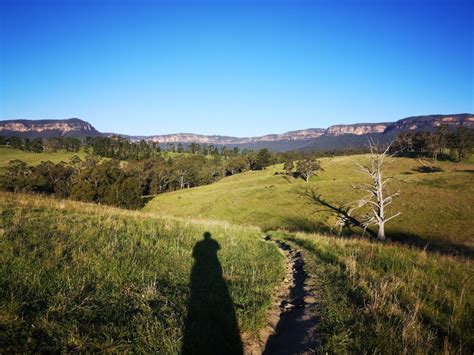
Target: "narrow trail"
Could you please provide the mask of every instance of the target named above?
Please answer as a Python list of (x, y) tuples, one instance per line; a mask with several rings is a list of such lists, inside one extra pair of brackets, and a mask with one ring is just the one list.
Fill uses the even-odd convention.
[(292, 248), (289, 244), (279, 240), (274, 240), (266, 235), (265, 241), (276, 243), (285, 258), (285, 265), (286, 271), (284, 280), (274, 294), (273, 306), (268, 314), (268, 325), (260, 331), (258, 340), (245, 341), (245, 354), (263, 354), (267, 355), (276, 354), (313, 354), (318, 346), (317, 326), (319, 321), (316, 308), (316, 298), (310, 280), (304, 268), (305, 263), (303, 253), (299, 250)]

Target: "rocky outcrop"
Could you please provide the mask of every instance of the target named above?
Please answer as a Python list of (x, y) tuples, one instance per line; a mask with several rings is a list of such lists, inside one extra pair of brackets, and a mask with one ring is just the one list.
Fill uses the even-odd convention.
[(331, 126), (326, 130), (325, 135), (337, 136), (347, 134), (361, 135), (379, 133), (386, 133), (395, 130), (399, 131), (418, 130), (431, 130), (443, 124), (450, 126), (458, 126), (463, 125), (467, 127), (474, 128), (474, 115), (468, 114), (457, 114), (455, 115), (432, 115), (408, 117), (391, 123), (366, 123), (346, 125), (337, 125)]
[(16, 135), (26, 137), (34, 137), (71, 136), (96, 136), (101, 134), (90, 123), (76, 118), (70, 118), (72, 119), (60, 120), (12, 120), (0, 121), (0, 135)]
[(337, 136), (345, 134), (350, 134), (361, 135), (375, 133), (383, 133), (390, 123), (377, 123), (375, 124), (365, 123), (363, 124), (341, 125), (337, 125), (331, 126), (326, 130), (325, 134), (330, 135)]
[(433, 129), (442, 124), (446, 124), (450, 126), (456, 126), (463, 125), (474, 129), (474, 115), (468, 114), (459, 114), (457, 115), (438, 115), (409, 117), (395, 122), (351, 124), (347, 125), (333, 125), (326, 129), (316, 128), (286, 132), (282, 134), (274, 134), (256, 137), (243, 138), (219, 136), (211, 136), (192, 134), (182, 134), (160, 135), (148, 137), (138, 137), (141, 139), (147, 139), (162, 143), (191, 143), (225, 145), (241, 145), (257, 143), (287, 141), (304, 141), (316, 139), (325, 136), (331, 136), (354, 135), (360, 136), (372, 134), (383, 134), (389, 132), (394, 133), (398, 131), (415, 130), (428, 130)]
[(292, 131), (281, 134), (274, 134), (262, 136), (241, 138), (224, 136), (212, 135), (213, 136), (184, 133), (165, 135), (161, 135), (145, 137), (131, 137), (136, 140), (141, 139), (153, 140), (151, 141), (162, 143), (188, 143), (211, 144), (221, 145), (244, 144), (263, 142), (290, 141), (295, 140), (293, 141), (309, 140), (317, 138), (324, 134), (326, 130), (322, 129), (307, 129), (303, 130)]
[(450, 126), (458, 126), (462, 125), (470, 128), (474, 128), (474, 115), (470, 114), (458, 114), (454, 115), (429, 115), (408, 117), (397, 121), (391, 125), (387, 130), (398, 130), (402, 131), (417, 130), (429, 130), (434, 129), (439, 126), (443, 124)]

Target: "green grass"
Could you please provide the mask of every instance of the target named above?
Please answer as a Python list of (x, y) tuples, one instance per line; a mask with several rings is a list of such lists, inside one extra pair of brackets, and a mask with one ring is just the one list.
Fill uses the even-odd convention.
[(29, 165), (37, 165), (44, 161), (50, 161), (54, 163), (58, 163), (62, 161), (66, 162), (74, 155), (78, 155), (81, 159), (85, 157), (85, 152), (81, 150), (80, 152), (76, 153), (66, 152), (62, 151), (53, 153), (49, 152), (36, 153), (15, 149), (0, 147), (0, 173), (6, 168), (11, 160), (21, 160), (25, 162)]
[(347, 239), (300, 233), (290, 235), (279, 232), (273, 235), (289, 241), (304, 249), (306, 257), (306, 268), (310, 275), (312, 285), (317, 291), (318, 311), (321, 318), (319, 328), (322, 344), (321, 353), (405, 353), (414, 354), (437, 353), (471, 353), (474, 348), (474, 269), (471, 260), (429, 253), (402, 246), (373, 243), (360, 239)]
[[(310, 276), (308, 283), (316, 292), (320, 320), (318, 324), (321, 343), (320, 353), (472, 353), (474, 346), (474, 270), (472, 263), (474, 204), (474, 168), (468, 163), (438, 162), (439, 171), (426, 173), (419, 169), (421, 165), (416, 159), (394, 158), (387, 167), (387, 175), (396, 177), (390, 186), (391, 190), (401, 189), (402, 194), (391, 207), (391, 211), (400, 211), (404, 214), (386, 225), (387, 236), (402, 239), (429, 241), (431, 247), (425, 250), (397, 243), (376, 243), (360, 238), (334, 237), (334, 217), (314, 206), (300, 194), (308, 188), (314, 189), (327, 200), (337, 205), (357, 199), (358, 194), (351, 188), (351, 184), (365, 182), (364, 176), (356, 172), (355, 163), (366, 161), (368, 156), (321, 158), (323, 170), (308, 183), (281, 175), (282, 166), (273, 166), (263, 171), (246, 173), (226, 178), (213, 185), (161, 195), (150, 202), (144, 210), (180, 216), (211, 218), (260, 227), (266, 230), (283, 229), (272, 234), (302, 248), (306, 256), (306, 270)], [(452, 250), (467, 250), (467, 257), (450, 255)], [(324, 235), (320, 233), (307, 234), (302, 232), (324, 231)], [(301, 231), (293, 234), (287, 231)]]
[(464, 161), (464, 163), (470, 164), (474, 164), (474, 154), (470, 154)]
[[(214, 184), (186, 190), (163, 194), (155, 198), (145, 207), (146, 211), (158, 212), (166, 215), (187, 216), (198, 218), (209, 218), (241, 224), (258, 226), (265, 230), (282, 228), (292, 231), (329, 231), (334, 225), (334, 217), (324, 212), (301, 196), (301, 192), (308, 188), (316, 189), (326, 199), (336, 204), (343, 204), (357, 199), (360, 195), (351, 188), (351, 183), (366, 182), (365, 176), (356, 171), (355, 162), (367, 160), (367, 156), (339, 157), (321, 159), (323, 170), (307, 184), (303, 180), (275, 174), (282, 171), (282, 165), (273, 166), (261, 171), (253, 171), (228, 177)], [(423, 173), (416, 170), (421, 166), (416, 159), (396, 158), (390, 161), (387, 174), (396, 177), (390, 186), (391, 190), (401, 189), (402, 194), (391, 206), (391, 211), (402, 211), (402, 216), (386, 224), (387, 235), (401, 239), (419, 238), (433, 243), (472, 247), (474, 243), (472, 224), (474, 217), (474, 168), (468, 164), (440, 162), (436, 165), (443, 171), (432, 173)]]
[[(367, 156), (321, 158), (323, 169), (310, 183), (277, 174), (283, 167), (274, 166), (262, 171), (239, 174), (210, 185), (159, 195), (147, 205), (144, 212), (134, 212), (86, 204), (22, 195), (0, 194), (0, 351), (89, 351), (178, 353), (184, 346), (226, 352), (240, 348), (235, 339), (208, 329), (218, 318), (224, 324), (235, 322), (239, 331), (252, 334), (263, 325), (273, 287), (282, 279), (282, 258), (273, 245), (261, 241), (259, 227), (266, 230), (285, 229), (272, 234), (304, 249), (309, 282), (317, 294), (322, 353), (472, 353), (474, 346), (474, 270), (472, 259), (424, 250), (393, 243), (373, 243), (363, 239), (336, 238), (330, 235), (335, 218), (307, 201), (301, 194), (307, 188), (315, 189), (328, 201), (338, 204), (355, 200), (359, 196), (351, 189), (351, 184), (366, 181), (355, 169), (355, 161), (363, 162)], [(402, 195), (393, 204), (392, 211), (401, 211), (403, 215), (387, 224), (387, 236), (412, 239), (420, 238), (440, 247), (473, 247), (474, 167), (468, 163), (438, 162), (439, 172), (422, 173), (417, 159), (395, 158), (390, 161), (387, 174), (395, 177), (390, 189), (402, 189)], [(210, 282), (207, 275), (219, 274), (220, 264), (224, 272), (212, 293), (201, 288)], [(221, 245), (216, 258), (213, 242), (202, 242), (206, 231)], [(210, 245), (204, 253), (212, 263), (193, 260), (193, 255), (202, 255), (202, 245)], [(206, 294), (216, 294), (221, 308), (214, 314), (211, 297)], [(204, 323), (189, 328), (189, 313)], [(324, 230), (327, 235), (295, 232)]]
[[(184, 220), (160, 217), (148, 213), (127, 211), (101, 206), (16, 194), (0, 193), (0, 352), (59, 351), (90, 351), (179, 353), (184, 343), (199, 348), (206, 341), (209, 352), (228, 352), (236, 344), (225, 341), (232, 336), (225, 333), (226, 322), (236, 322), (234, 329), (252, 334), (264, 324), (272, 290), (283, 274), (282, 257), (274, 245), (262, 241), (258, 229), (213, 222)], [(204, 249), (204, 255), (213, 255), (213, 259), (198, 260), (203, 253), (203, 234), (208, 231), (221, 248), (217, 253)], [(213, 272), (220, 278), (211, 287), (217, 287), (217, 291), (203, 290)], [(189, 318), (190, 310), (194, 309), (201, 304), (200, 311), (204, 310), (203, 320)], [(219, 313), (221, 305), (227, 307), (225, 313)], [(193, 331), (205, 339), (197, 339)], [(224, 273), (220, 277), (220, 266)]]

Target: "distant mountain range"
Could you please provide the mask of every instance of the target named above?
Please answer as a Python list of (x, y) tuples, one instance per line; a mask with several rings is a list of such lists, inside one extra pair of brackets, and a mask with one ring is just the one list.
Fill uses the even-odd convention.
[(257, 149), (266, 148), (275, 151), (298, 150), (326, 150), (356, 148), (366, 145), (368, 137), (372, 137), (384, 141), (392, 139), (396, 134), (406, 131), (434, 131), (440, 124), (445, 124), (452, 128), (463, 125), (474, 130), (474, 114), (463, 113), (465, 114), (439, 115), (428, 115), (403, 118), (395, 122), (371, 123), (363, 123), (344, 125), (334, 125), (326, 129), (320, 128), (314, 128), (292, 131), (280, 134), (271, 134), (263, 136), (242, 138), (226, 136), (185, 133), (162, 135), (140, 136), (130, 136), (113, 133), (102, 133), (98, 131), (89, 123), (77, 118), (61, 120), (6, 120), (0, 121), (0, 135), (9, 136), (15, 135), (26, 138), (33, 138), (37, 137), (48, 138), (57, 136), (66, 137), (106, 136), (119, 135), (132, 141), (143, 140), (158, 142), (162, 147), (171, 143), (187, 145), (193, 143), (232, 147)]

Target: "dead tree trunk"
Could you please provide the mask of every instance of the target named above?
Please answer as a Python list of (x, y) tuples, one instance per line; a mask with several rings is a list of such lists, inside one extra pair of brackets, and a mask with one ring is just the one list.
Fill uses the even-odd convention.
[(393, 202), (393, 198), (399, 195), (400, 191), (385, 196), (384, 188), (388, 181), (392, 179), (391, 177), (385, 178), (383, 176), (384, 172), (383, 168), (385, 159), (390, 148), (390, 144), (385, 150), (379, 150), (377, 146), (371, 141), (369, 142), (371, 151), (370, 164), (365, 166), (358, 164), (359, 170), (371, 178), (371, 182), (367, 184), (353, 185), (354, 189), (367, 192), (367, 196), (357, 201), (357, 209), (366, 206), (370, 206), (371, 211), (364, 217), (364, 224), (366, 228), (370, 225), (375, 224), (378, 226), (377, 238), (382, 241), (386, 239), (385, 232), (385, 223), (401, 214), (400, 212), (386, 218), (386, 207)]
[(180, 190), (183, 190), (185, 186), (187, 181), (186, 182), (187, 171), (185, 170), (179, 169), (181, 170), (177, 170), (178, 181), (180, 186)]

